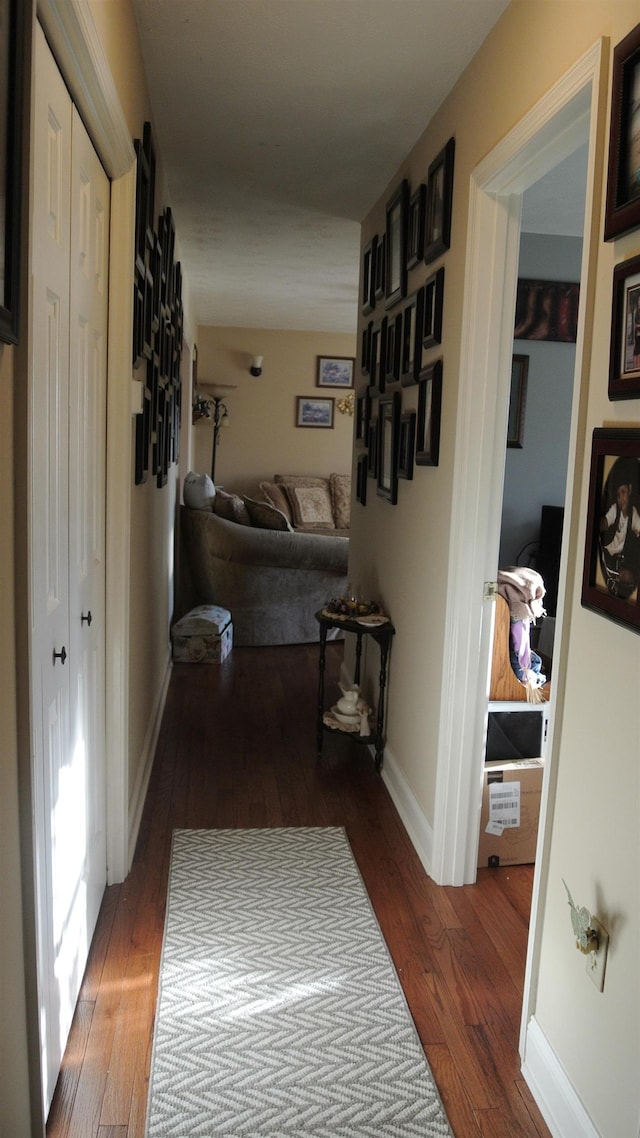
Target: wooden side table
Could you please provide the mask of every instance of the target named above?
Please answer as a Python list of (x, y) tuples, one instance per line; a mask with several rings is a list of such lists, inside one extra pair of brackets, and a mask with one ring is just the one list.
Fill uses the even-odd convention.
[(354, 741), (375, 746), (375, 769), (379, 773), (382, 767), (385, 740), (384, 733), (384, 695), (386, 686), (388, 657), (392, 638), (396, 631), (391, 621), (376, 625), (363, 624), (354, 619), (346, 619), (328, 614), (323, 609), (315, 613), (315, 617), (319, 624), (320, 642), (318, 698), (317, 713), (317, 753), (319, 758), (322, 753), (324, 731), (339, 732), (339, 727), (334, 728), (324, 723), (324, 685), (326, 645), (328, 629), (339, 628), (346, 632), (355, 634), (357, 638), (354, 678), (354, 683), (359, 685), (362, 647), (362, 640), (365, 636), (374, 640), (379, 646), (380, 656), (379, 689), (375, 732), (367, 736), (348, 733)]

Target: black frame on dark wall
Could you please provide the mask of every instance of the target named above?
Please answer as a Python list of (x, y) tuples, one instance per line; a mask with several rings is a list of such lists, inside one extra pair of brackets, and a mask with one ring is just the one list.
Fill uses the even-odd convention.
[(455, 146), (455, 140), (452, 136), (445, 146), (430, 165), (428, 169), (424, 261), (427, 265), (450, 248)]
[(385, 214), (386, 218), (385, 297), (385, 307), (390, 308), (406, 295), (407, 283), (407, 224), (409, 193), (409, 182), (404, 178), (387, 203)]
[(160, 213), (156, 231), (153, 226), (155, 190), (155, 155), (150, 122), (145, 122), (142, 139), (133, 141), (137, 158), (133, 332), (133, 368), (144, 368), (142, 411), (136, 417), (134, 477), (136, 484), (146, 483), (150, 469), (159, 488), (166, 484), (169, 466), (178, 459), (181, 412), (180, 364), (183, 330), (182, 279), (180, 263), (174, 261), (175, 229), (172, 211), (167, 207)]
[(4, 245), (0, 247), (0, 259), (3, 265), (4, 286), (0, 293), (0, 341), (13, 344), (18, 342), (19, 295), (20, 287), (20, 243), (22, 188), (21, 170), (22, 156), (22, 127), (25, 69), (26, 26), (25, 17), (27, 6), (22, 0), (0, 0), (0, 26), (9, 30), (3, 39), (0, 57), (0, 150), (4, 151), (4, 157), (0, 164), (0, 170), (4, 165), (4, 184), (0, 186), (0, 201), (3, 205), (4, 217), (0, 226), (0, 234), (4, 234)]

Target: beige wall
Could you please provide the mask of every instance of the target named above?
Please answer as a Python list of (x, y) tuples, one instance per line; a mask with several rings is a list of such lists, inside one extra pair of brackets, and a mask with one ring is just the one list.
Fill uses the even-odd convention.
[[(565, 701), (558, 709), (555, 746), (557, 785), (546, 891), (543, 895), (541, 955), (535, 1016), (600, 1134), (636, 1136), (639, 1122), (640, 994), (636, 963), (640, 929), (639, 768), (640, 736), (638, 639), (634, 634), (580, 607), (580, 592), (588, 468), (583, 462), (576, 471), (575, 499), (581, 503), (569, 541), (573, 556), (568, 585), (569, 627)], [(391, 508), (371, 495), (366, 508), (354, 510), (351, 570), (388, 608), (397, 627), (389, 688), (388, 746), (427, 820), (433, 824), (446, 583), (457, 405), (464, 396), (458, 383), (470, 175), (477, 164), (601, 36), (609, 37), (606, 53), (639, 22), (638, 3), (580, 0), (514, 0), (365, 222), (361, 241), (383, 231), (385, 199), (403, 175), (414, 185), (425, 179), (428, 164), (452, 134), (456, 140), (452, 246), (445, 256), (444, 381), (440, 467), (417, 469), (412, 483), (401, 483), (398, 506)], [(581, 424), (578, 454), (588, 450), (592, 428), (606, 421), (639, 422), (639, 401), (611, 404), (607, 398), (608, 349), (611, 312), (611, 276), (613, 264), (640, 251), (638, 230), (612, 245), (602, 243), (602, 217), (598, 215), (592, 269), (596, 290), (595, 319), (587, 331), (586, 421)], [(563, 876), (580, 902), (593, 910), (613, 934), (604, 994), (592, 987), (572, 937)], [(596, 209), (600, 211), (606, 179), (606, 152), (602, 149), (596, 173)], [(413, 292), (428, 274), (424, 265), (411, 272), (408, 292)], [(403, 406), (410, 407), (416, 389), (403, 391)]]
[[(230, 491), (255, 494), (259, 481), (272, 478), (275, 473), (346, 473), (350, 471), (353, 418), (334, 409), (334, 429), (299, 428), (295, 426), (296, 395), (340, 398), (349, 392), (315, 387), (317, 356), (321, 354), (344, 357), (355, 357), (355, 336), (346, 334), (200, 326), (197, 338), (198, 355), (197, 372), (198, 382), (237, 385), (228, 395), (229, 426), (221, 431), (216, 461), (216, 481)], [(194, 468), (199, 472), (211, 472), (212, 424), (202, 420), (193, 428)], [(253, 355), (264, 355), (262, 376), (255, 378), (248, 373)]]

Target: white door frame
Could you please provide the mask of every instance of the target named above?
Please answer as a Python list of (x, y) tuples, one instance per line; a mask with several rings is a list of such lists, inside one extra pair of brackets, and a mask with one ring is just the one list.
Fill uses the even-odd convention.
[(132, 328), (135, 201), (135, 150), (103, 48), (86, 0), (68, 0), (62, 5), (53, 0), (38, 0), (37, 12), (58, 65), (112, 185), (109, 324), (107, 389), (106, 564), (106, 707), (105, 718), (107, 769), (107, 879), (110, 884), (123, 880), (131, 866), (128, 837), (128, 750), (129, 584), (132, 465), (131, 448)]
[[(571, 511), (576, 474), (582, 466), (583, 449), (576, 432), (585, 389), (584, 318), (592, 303), (593, 284), (588, 275), (592, 226), (594, 170), (603, 164), (603, 128), (598, 126), (598, 101), (606, 96), (606, 53), (600, 40), (475, 169), (471, 178), (464, 307), (450, 552), (451, 568), (443, 665), (444, 677), (439, 737), (432, 870), (436, 882), (456, 885), (475, 882), (483, 778), (481, 748), (487, 708), (494, 602), (484, 599), (484, 582), (494, 580), (498, 560), (520, 229), (521, 200), (525, 190), (588, 139), (589, 149), (580, 307), (568, 466), (565, 535), (571, 532)], [(562, 614), (567, 574), (567, 548), (570, 542), (565, 539), (561, 564), (556, 641), (559, 665), (550, 724), (549, 761), (545, 767), (523, 1010), (523, 1032), (529, 1017), (538, 948), (536, 917), (545, 872), (550, 831), (546, 824), (554, 776), (553, 719), (563, 702), (562, 663), (566, 650), (563, 643)]]

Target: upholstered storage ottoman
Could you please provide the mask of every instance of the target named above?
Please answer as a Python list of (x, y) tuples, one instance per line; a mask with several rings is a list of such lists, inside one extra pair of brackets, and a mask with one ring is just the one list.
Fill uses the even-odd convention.
[(221, 663), (231, 652), (233, 641), (233, 627), (229, 610), (213, 605), (200, 605), (192, 609), (183, 617), (175, 623), (172, 630), (173, 662), (204, 663)]

